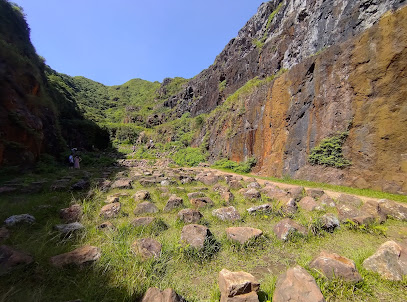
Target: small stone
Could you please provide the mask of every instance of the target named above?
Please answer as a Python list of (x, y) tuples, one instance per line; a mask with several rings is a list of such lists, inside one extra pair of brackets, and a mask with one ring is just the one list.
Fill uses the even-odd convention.
[(289, 301), (306, 302), (326, 302), (314, 278), (303, 268), (299, 266), (290, 269), (285, 273), (278, 278), (272, 300), (274, 302), (285, 302)]
[(110, 196), (109, 195), (105, 201), (105, 203), (110, 204), (108, 203), (112, 203), (119, 202), (120, 201), (120, 197), (119, 196), (111, 195)]
[(340, 204), (356, 207), (356, 208), (360, 207), (363, 203), (363, 201), (359, 198), (355, 196), (346, 194), (341, 194), (337, 199), (337, 203)]
[(179, 197), (175, 196), (177, 195), (172, 195), (169, 199), (164, 209), (165, 212), (168, 212), (176, 208), (178, 208), (183, 206), (183, 199)]
[(61, 233), (64, 234), (68, 234), (84, 229), (84, 227), (81, 223), (77, 222), (72, 222), (74, 223), (55, 225), (55, 229)]
[(340, 227), (340, 223), (339, 219), (333, 214), (329, 213), (324, 215), (321, 217), (322, 228), (327, 231), (329, 232), (333, 232), (335, 229)]
[(319, 189), (305, 189), (305, 191), (306, 195), (307, 195), (315, 199), (319, 199), (320, 197), (324, 195), (324, 191)]
[(168, 180), (162, 180), (160, 183), (161, 186), (170, 186), (171, 184), (172, 183)]
[(5, 245), (1, 245), (0, 248), (0, 276), (6, 274), (19, 267), (24, 266), (31, 264), (34, 260), (32, 256), (24, 252), (19, 251)]
[(240, 242), (238, 243), (243, 244), (247, 242), (251, 239), (256, 238), (262, 235), (263, 233), (261, 230), (249, 227), (231, 227), (226, 229), (227, 237), (229, 240)]
[(14, 215), (7, 218), (4, 222), (6, 226), (13, 226), (17, 224), (24, 223), (31, 224), (35, 223), (35, 217), (29, 214), (21, 214), (19, 215)]
[(136, 215), (148, 213), (157, 213), (158, 211), (158, 209), (153, 203), (146, 201), (137, 205), (135, 211), (134, 209), (134, 214)]
[(153, 239), (149, 238), (145, 238), (143, 239), (139, 239), (134, 242), (131, 247), (132, 251), (136, 254), (141, 256), (142, 258), (146, 260), (152, 258), (158, 259), (160, 257), (161, 251), (161, 244), (157, 241)]
[(75, 222), (80, 220), (82, 216), (82, 206), (78, 204), (74, 204), (69, 207), (64, 209), (61, 209), (59, 215), (60, 213), (60, 218), (66, 223), (70, 223)]
[(162, 291), (156, 288), (149, 288), (146, 293), (145, 293), (141, 302), (185, 302), (185, 299), (181, 296), (177, 294), (174, 290), (169, 288)]
[(71, 186), (71, 190), (78, 191), (88, 189), (90, 187), (90, 183), (89, 180), (83, 179), (80, 180)]
[(132, 180), (128, 178), (122, 178), (115, 181), (111, 184), (110, 189), (132, 189)]
[(246, 198), (251, 199), (260, 199), (261, 195), (260, 192), (255, 189), (251, 188), (253, 189), (250, 189), (243, 194)]
[(9, 238), (10, 234), (9, 230), (7, 228), (3, 227), (1, 227), (0, 230), (0, 242), (4, 241)]
[(116, 229), (116, 228), (111, 222), (107, 221), (105, 222), (104, 222), (98, 226), (99, 231), (100, 230), (104, 230), (115, 231)]
[(197, 180), (203, 183), (208, 186), (215, 185), (219, 180), (218, 176), (211, 174), (204, 176), (197, 176)]
[(218, 279), (220, 292), (222, 297), (233, 297), (246, 294), (253, 292), (257, 292), (260, 288), (260, 284), (254, 276), (249, 273), (241, 271), (237, 272), (232, 272), (226, 269), (222, 269), (219, 273)]
[(230, 189), (228, 187), (220, 185), (221, 184), (218, 184), (213, 187), (213, 191), (220, 193), (229, 192), (230, 192)]
[(195, 198), (190, 200), (191, 204), (195, 207), (198, 208), (207, 207), (205, 206), (212, 207), (214, 205), (213, 201), (208, 197), (201, 197), (199, 198)]
[(329, 279), (340, 278), (346, 281), (354, 282), (358, 282), (362, 280), (361, 276), (357, 270), (354, 262), (349, 259), (334, 253), (330, 253), (323, 251), (320, 255), (309, 264), (309, 267), (323, 273), (323, 275)]
[(303, 226), (288, 218), (282, 220), (274, 226), (274, 231), (278, 239), (285, 241), (289, 239), (290, 234), (297, 232), (302, 235), (307, 235), (307, 229)]
[(153, 217), (137, 217), (139, 218), (135, 218), (131, 223), (134, 227), (142, 226), (146, 226), (152, 224), (155, 220), (155, 218)]
[(240, 220), (241, 218), (239, 212), (232, 206), (228, 207), (226, 207), (218, 209), (216, 209), (212, 211), (212, 215), (224, 221), (233, 221)]
[(375, 254), (366, 259), (363, 263), (364, 268), (366, 269), (380, 274), (382, 278), (389, 280), (398, 281), (403, 280), (403, 276), (407, 276), (407, 247), (399, 244), (393, 241), (388, 241), (381, 245)]
[(272, 204), (262, 204), (264, 205), (255, 206), (248, 209), (247, 210), (249, 214), (252, 214), (260, 212), (263, 213), (267, 213), (272, 211)]
[(101, 256), (101, 249), (97, 247), (91, 246), (84, 246), (74, 250), (70, 252), (55, 256), (50, 259), (51, 264), (56, 267), (60, 267), (61, 268), (70, 265), (83, 266), (87, 264), (98, 260)]
[(307, 196), (306, 196), (300, 200), (298, 204), (300, 208), (305, 209), (303, 210), (309, 211), (320, 210), (321, 208), (318, 204), (313, 197)]
[(192, 209), (184, 209), (180, 211), (179, 210), (177, 217), (182, 221), (186, 223), (194, 223), (194, 224), (198, 223), (203, 216), (198, 210)]
[(121, 209), (121, 205), (120, 202), (116, 202), (114, 203), (108, 204), (102, 207), (100, 212), (100, 216), (105, 218), (106, 219), (113, 218), (117, 216)]
[(191, 224), (184, 226), (181, 233), (181, 241), (184, 245), (188, 245), (194, 248), (201, 249), (205, 246), (204, 245), (205, 241), (211, 237), (212, 235), (208, 228), (204, 226), (195, 224)]

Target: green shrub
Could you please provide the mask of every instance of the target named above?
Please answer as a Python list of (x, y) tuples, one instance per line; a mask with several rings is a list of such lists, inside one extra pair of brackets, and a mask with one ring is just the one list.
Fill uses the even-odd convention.
[(226, 169), (234, 171), (238, 173), (249, 173), (254, 166), (255, 166), (257, 162), (257, 158), (249, 158), (249, 159), (243, 162), (239, 163), (226, 159), (222, 159), (215, 162), (212, 166), (212, 167), (217, 168)]
[(343, 132), (329, 138), (322, 140), (320, 144), (312, 149), (311, 153), (309, 156), (309, 162), (313, 165), (318, 165), (331, 166), (337, 168), (344, 168), (351, 165), (351, 162), (343, 157), (342, 151), (342, 147), (348, 135), (348, 132)]
[(202, 151), (198, 148), (187, 147), (187, 148), (179, 150), (179, 151), (174, 154), (172, 158), (178, 165), (183, 166), (196, 166), (200, 163), (206, 161), (207, 157), (206, 155), (202, 153)]

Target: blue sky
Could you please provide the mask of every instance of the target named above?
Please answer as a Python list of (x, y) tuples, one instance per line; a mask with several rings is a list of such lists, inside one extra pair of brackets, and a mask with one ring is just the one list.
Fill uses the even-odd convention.
[(37, 51), (53, 69), (72, 76), (81, 75), (107, 85), (121, 84), (133, 78), (140, 78), (151, 81), (161, 81), (166, 77), (181, 76), (187, 78), (191, 78), (212, 64), (216, 56), (256, 12), (263, 0), (208, 0), (204, 1), (186, 0), (165, 1), (149, 0), (11, 0), (24, 8), (31, 31), (31, 39)]

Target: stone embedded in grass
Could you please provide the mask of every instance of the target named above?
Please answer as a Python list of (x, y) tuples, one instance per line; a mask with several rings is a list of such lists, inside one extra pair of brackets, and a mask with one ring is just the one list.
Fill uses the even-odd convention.
[(172, 289), (168, 288), (162, 291), (156, 288), (149, 288), (142, 298), (141, 302), (186, 302), (186, 301), (183, 297), (179, 295)]
[(340, 223), (339, 219), (333, 214), (330, 213), (323, 215), (320, 220), (321, 220), (321, 228), (329, 232), (333, 232), (335, 229), (340, 227)]
[(192, 193), (188, 193), (187, 196), (189, 200), (196, 198), (205, 197), (206, 197), (204, 193), (202, 192), (190, 192)]
[(303, 196), (304, 191), (304, 187), (299, 186), (295, 186), (290, 188), (287, 190), (288, 195), (292, 198), (297, 201), (301, 199)]
[(275, 289), (272, 300), (274, 302), (285, 302), (289, 301), (308, 302), (326, 302), (314, 278), (303, 268), (299, 266), (295, 267), (291, 268), (285, 273), (278, 277)]
[(132, 189), (132, 179), (128, 178), (121, 178), (119, 179), (118, 179), (111, 184), (110, 189)]
[(260, 199), (261, 197), (261, 195), (259, 191), (253, 188), (252, 188), (248, 190), (243, 194), (245, 198), (250, 199)]
[(232, 206), (229, 207), (226, 207), (218, 209), (216, 209), (212, 211), (212, 215), (224, 221), (234, 221), (242, 219), (238, 211)]
[(325, 194), (321, 196), (318, 200), (321, 206), (330, 207), (336, 207), (336, 205), (334, 201), (329, 195), (325, 193)]
[(136, 215), (148, 213), (157, 213), (159, 210), (153, 203), (146, 201), (137, 205), (135, 211), (134, 209), (134, 214)]
[(31, 264), (34, 260), (32, 256), (27, 253), (16, 250), (10, 247), (5, 245), (1, 245), (0, 248), (0, 276), (6, 274), (19, 267), (25, 266)]
[(314, 198), (309, 196), (305, 196), (299, 201), (298, 206), (304, 210), (309, 211), (320, 210), (322, 209), (320, 205), (318, 204)]
[(228, 187), (218, 184), (216, 185), (212, 188), (214, 192), (222, 193), (226, 192), (230, 192), (230, 189)]
[(290, 194), (287, 192), (283, 190), (282, 190), (276, 186), (271, 184), (267, 184), (261, 191), (261, 192), (271, 199), (280, 201), (285, 202), (289, 201), (291, 198)]
[(63, 234), (68, 234), (84, 229), (84, 227), (81, 223), (77, 222), (72, 222), (74, 223), (54, 225), (56, 226), (53, 227), (58, 231)]
[(285, 241), (289, 239), (290, 235), (295, 234), (293, 233), (298, 233), (304, 236), (307, 235), (307, 229), (303, 226), (288, 218), (282, 220), (275, 225), (273, 230), (276, 235), (278, 239)]
[(90, 183), (89, 180), (83, 179), (80, 180), (72, 185), (71, 185), (70, 189), (74, 191), (78, 191), (88, 189), (90, 187)]
[(71, 179), (58, 179), (60, 180), (56, 180), (50, 187), (51, 191), (66, 191), (70, 189), (70, 187)]
[(230, 189), (237, 190), (242, 189), (243, 187), (240, 181), (238, 180), (232, 180), (228, 182), (228, 186), (229, 184)]
[(260, 189), (261, 187), (261, 185), (256, 181), (252, 182), (250, 182), (247, 186), (247, 188)]
[[(220, 292), (221, 292), (221, 301), (254, 301), (258, 301), (258, 299), (256, 292), (260, 289), (260, 284), (254, 276), (249, 273), (241, 271), (237, 272), (232, 272), (226, 269), (222, 269), (219, 273), (218, 279)], [(246, 299), (229, 299), (237, 297), (236, 298), (244, 295)], [(250, 293), (255, 293), (255, 297), (253, 294)], [(253, 299), (254, 296), (257, 300)], [(249, 296), (245, 296), (249, 294)], [(246, 298), (250, 298), (249, 300)]]
[(160, 257), (162, 245), (159, 242), (153, 239), (149, 238), (142, 238), (144, 239), (139, 239), (134, 242), (131, 247), (131, 250), (137, 255), (146, 260), (149, 259), (153, 258), (157, 259)]
[(106, 192), (109, 190), (112, 183), (112, 181), (108, 180), (101, 180), (97, 185), (97, 187), (101, 190), (99, 191)]
[(198, 208), (207, 207), (205, 206), (211, 207), (215, 204), (214, 203), (209, 197), (202, 197), (198, 198), (194, 198), (190, 200), (191, 204), (195, 207)]
[(387, 241), (379, 247), (375, 254), (366, 259), (363, 263), (363, 267), (366, 269), (380, 274), (382, 278), (389, 280), (398, 281), (403, 280), (403, 277), (407, 275), (407, 247), (403, 245), (397, 243), (393, 241)]
[(342, 194), (336, 199), (338, 204), (342, 205), (346, 205), (356, 207), (356, 208), (360, 207), (363, 203), (363, 201), (358, 197), (351, 195), (346, 194)]
[(111, 195), (107, 197), (105, 201), (105, 203), (109, 204), (110, 203), (118, 202), (120, 201), (120, 197), (115, 195)]
[(176, 208), (182, 207), (183, 205), (183, 199), (179, 197), (175, 196), (177, 195), (172, 195), (167, 202), (166, 206), (164, 207), (164, 211), (167, 212), (168, 212)]
[(196, 179), (201, 182), (209, 186), (214, 185), (219, 182), (219, 177), (216, 175), (211, 173), (207, 174), (206, 173), (202, 173), (198, 175), (197, 175)]
[(186, 178), (182, 178), (181, 181), (182, 184), (189, 184), (193, 182), (193, 179), (189, 177), (184, 177)]
[(135, 218), (131, 223), (134, 227), (143, 226), (151, 225), (156, 219), (157, 218), (151, 217), (137, 217), (139, 218)]
[(104, 222), (98, 226), (99, 231), (100, 230), (104, 230), (115, 231), (116, 229), (116, 228), (111, 222), (107, 221), (105, 222)]
[(259, 237), (264, 233), (259, 229), (248, 227), (231, 227), (226, 229), (227, 238), (230, 240), (239, 242), (240, 244), (244, 244), (250, 240)]
[(221, 194), (220, 192), (220, 197), (228, 204), (234, 201), (234, 197), (233, 193), (229, 192), (222, 192)]
[(325, 192), (323, 190), (319, 189), (315, 189), (309, 188), (311, 189), (305, 189), (305, 191), (306, 195), (311, 197), (315, 199), (318, 199), (323, 196)]
[(249, 214), (262, 213), (267, 213), (272, 211), (272, 204), (268, 204), (270, 203), (261, 205), (257, 206), (254, 206), (248, 209), (247, 210)]
[(75, 222), (80, 220), (82, 216), (82, 206), (79, 204), (74, 204), (67, 208), (65, 208), (60, 210), (60, 218), (66, 223), (70, 223)]
[(312, 261), (309, 265), (309, 267), (316, 270), (320, 272), (329, 279), (340, 278), (346, 281), (354, 282), (358, 282), (362, 280), (361, 276), (357, 270), (354, 262), (351, 260), (335, 253), (329, 253), (325, 251), (322, 251), (319, 256)]
[(154, 186), (158, 183), (161, 181), (159, 181), (155, 178), (144, 178), (139, 180), (140, 185), (144, 187), (149, 187)]
[(184, 226), (181, 233), (181, 242), (182, 244), (190, 246), (194, 248), (200, 249), (204, 248), (204, 244), (206, 240), (210, 239), (211, 236), (212, 238), (212, 234), (208, 228), (204, 226), (195, 224), (191, 224)]
[(7, 218), (4, 222), (6, 226), (14, 226), (14, 225), (23, 223), (28, 224), (32, 224), (36, 222), (35, 217), (29, 214), (20, 214), (18, 215), (14, 215)]
[(111, 218), (113, 218), (117, 216), (121, 209), (121, 204), (120, 202), (116, 202), (114, 203), (108, 204), (102, 207), (100, 211), (100, 216), (106, 219)]
[(349, 219), (349, 220), (353, 220), (353, 218), (361, 216), (365, 216), (363, 215), (365, 214), (355, 207), (350, 205), (340, 204), (336, 206), (338, 211), (340, 221), (344, 222), (345, 221)]
[(183, 210), (179, 211), (177, 215), (180, 220), (186, 223), (198, 223), (203, 216), (198, 210), (192, 209), (181, 209)]
[(101, 256), (101, 249), (97, 247), (87, 245), (76, 249), (70, 252), (51, 257), (50, 261), (53, 266), (61, 268), (70, 265), (83, 266), (90, 263), (97, 261)]
[(385, 199), (381, 199), (380, 201), (379, 199), (379, 205), (382, 212), (386, 215), (402, 221), (407, 221), (407, 206), (400, 204), (390, 200)]
[(141, 201), (148, 200), (150, 199), (150, 195), (149, 191), (143, 190), (139, 190), (141, 191), (137, 191), (133, 196), (134, 200), (137, 201)]
[(7, 228), (3, 227), (1, 227), (0, 230), (0, 242), (1, 242), (9, 238), (10, 234), (9, 230)]
[(365, 202), (361, 208), (361, 211), (366, 213), (371, 216), (375, 218), (377, 222), (382, 223), (386, 221), (387, 217), (388, 216), (384, 213), (383, 213), (381, 209), (378, 201), (372, 200), (367, 200), (369, 201)]

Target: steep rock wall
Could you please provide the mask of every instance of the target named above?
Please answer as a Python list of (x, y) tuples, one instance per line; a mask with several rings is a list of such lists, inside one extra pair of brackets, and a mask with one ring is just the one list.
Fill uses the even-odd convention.
[[(237, 110), (241, 106), (243, 114), (237, 114), (225, 119), (222, 128), (212, 121), (221, 120), (222, 110), (216, 110), (211, 114), (207, 127), (202, 132), (209, 140), (209, 151), (214, 158), (226, 155), (235, 160), (241, 161), (254, 155), (258, 160), (257, 173), (264, 175), (282, 176), (287, 175), (299, 178), (382, 190), (392, 192), (407, 193), (407, 86), (407, 6), (394, 12), (387, 12), (377, 24), (357, 36), (330, 47), (318, 54), (305, 59), (273, 81), (264, 81), (250, 91), (240, 94), (236, 101), (223, 114)], [(308, 157), (310, 150), (326, 137), (350, 129), (344, 148), (345, 157), (352, 161), (352, 167), (343, 170), (308, 165)]]

